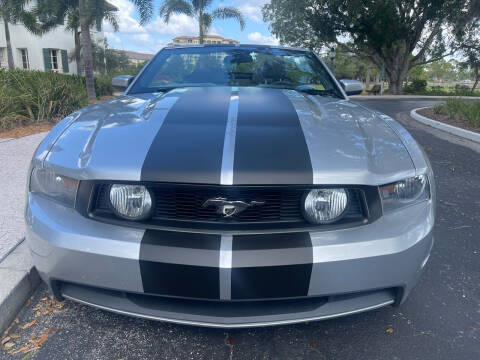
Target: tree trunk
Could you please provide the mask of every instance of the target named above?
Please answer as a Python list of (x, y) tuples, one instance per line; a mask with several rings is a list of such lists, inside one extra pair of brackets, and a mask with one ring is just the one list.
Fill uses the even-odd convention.
[(4, 15), (3, 19), (5, 31), (6, 44), (7, 48), (7, 55), (8, 67), (11, 71), (15, 68), (11, 43), (10, 34), (9, 29), (8, 22), (5, 16)]
[(473, 94), (480, 79), (479, 72), (479, 65), (476, 65), (474, 71), (475, 76), (475, 80), (471, 90), (472, 94)]
[(370, 87), (370, 79), (371, 69), (369, 68), (368, 67), (365, 81), (366, 83), (366, 89), (369, 89)]
[(85, 74), (87, 92), (89, 100), (93, 100), (97, 98), (96, 97), (94, 82), (93, 64), (92, 47), (89, 25), (87, 21), (85, 0), (79, 0), (79, 12), (81, 32), (81, 38), (82, 56)]
[(203, 13), (204, 12), (200, 11), (199, 20), (199, 40), (200, 44), (203, 44), (204, 42), (204, 34), (203, 17)]
[(407, 77), (408, 71), (408, 64), (397, 64), (396, 68), (390, 69), (386, 69), (389, 87), (388, 91), (390, 94), (399, 95), (403, 94), (403, 83)]
[(475, 90), (477, 85), (478, 85), (478, 83), (480, 79), (479, 77), (477, 77), (472, 87), (471, 91), (473, 94)]
[(81, 54), (80, 33), (77, 28), (74, 30), (75, 50), (75, 60), (77, 64), (77, 72), (78, 76), (83, 74)]

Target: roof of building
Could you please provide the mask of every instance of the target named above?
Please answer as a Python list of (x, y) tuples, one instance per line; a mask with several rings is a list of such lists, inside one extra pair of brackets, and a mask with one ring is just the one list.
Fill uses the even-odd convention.
[(105, 1), (105, 3), (106, 7), (114, 11), (118, 11), (119, 9), (114, 5), (107, 1)]
[[(223, 38), (222, 36), (216, 35), (204, 35), (205, 38), (213, 38), (227, 41), (231, 41), (238, 42), (237, 40), (228, 38)], [(199, 39), (199, 36), (193, 36), (181, 35), (183, 36), (178, 36), (173, 38), (174, 42), (175, 40), (184, 39)]]
[(115, 49), (114, 51), (118, 52), (119, 53), (124, 53), (129, 59), (134, 60), (149, 60), (154, 57), (154, 54), (141, 53), (132, 51), (125, 50), (121, 50)]

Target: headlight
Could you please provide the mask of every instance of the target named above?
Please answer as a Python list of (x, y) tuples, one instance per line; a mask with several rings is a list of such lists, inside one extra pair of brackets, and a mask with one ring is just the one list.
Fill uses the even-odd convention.
[(113, 184), (110, 189), (110, 202), (116, 214), (120, 217), (130, 220), (140, 220), (144, 219), (150, 215), (152, 208), (152, 197), (146, 187), (142, 185), (129, 185)]
[(316, 224), (323, 224), (332, 222), (340, 219), (345, 212), (348, 202), (347, 192), (342, 188), (333, 188), (331, 189), (315, 189), (310, 191), (306, 197), (304, 203), (304, 217), (310, 222)]
[(30, 192), (44, 195), (65, 205), (73, 207), (74, 206), (79, 182), (77, 180), (66, 177), (56, 173), (52, 170), (48, 168), (41, 168), (35, 167), (32, 171), (30, 181)]
[(421, 175), (419, 176), (411, 177), (398, 182), (386, 185), (380, 187), (380, 192), (384, 211), (388, 211), (396, 209), (429, 199), (430, 197), (430, 185), (426, 175)]

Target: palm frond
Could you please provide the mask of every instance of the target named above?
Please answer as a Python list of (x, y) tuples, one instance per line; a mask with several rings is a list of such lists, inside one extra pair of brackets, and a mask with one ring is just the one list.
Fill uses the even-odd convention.
[(134, 4), (138, 11), (140, 16), (140, 22), (142, 25), (146, 23), (152, 18), (153, 14), (153, 0), (129, 0)]
[(104, 13), (103, 19), (104, 19), (111, 24), (115, 32), (119, 32), (119, 28), (118, 17), (116, 13), (112, 11), (106, 11), (108, 12)]
[(188, 16), (194, 16), (194, 10), (192, 7), (192, 5), (185, 0), (165, 0), (160, 8), (160, 15), (164, 20), (168, 24), (171, 14), (184, 14)]
[(111, 24), (115, 31), (119, 31), (118, 18), (115, 9), (114, 11), (105, 0), (90, 0), (91, 4), (89, 8), (90, 13), (95, 18), (88, 22), (93, 23), (94, 20), (98, 28), (102, 28), (101, 27), (103, 20), (107, 21)]
[(80, 27), (80, 23), (79, 14), (77, 10), (76, 9), (72, 9), (67, 12), (66, 19), (66, 30), (71, 31), (73, 31), (72, 32), (76, 30)]
[(20, 16), (21, 18), (21, 14), (25, 9), (25, 5), (31, 0), (0, 0), (0, 14), (3, 19), (7, 20), (7, 22), (14, 23), (18, 21), (21, 21)]
[(206, 12), (206, 9), (212, 4), (213, 0), (190, 0), (195, 11), (196, 12), (200, 12), (200, 9), (202, 12)]
[(62, 24), (70, 9), (74, 5), (75, 1), (73, 0), (41, 0), (43, 1), (38, 1), (36, 6), (32, 8), (30, 12), (37, 18), (40, 23), (41, 31), (43, 33), (47, 32), (56, 27), (60, 24)]
[(226, 7), (220, 7), (216, 9), (212, 12), (212, 18), (215, 19), (236, 19), (239, 23), (242, 30), (245, 28), (245, 20), (241, 12), (241, 11), (234, 7), (224, 6)]
[(36, 35), (41, 35), (44, 31), (41, 25), (37, 20), (36, 16), (31, 12), (25, 11), (21, 11), (18, 15), (16, 20), (22, 23), (28, 31)]

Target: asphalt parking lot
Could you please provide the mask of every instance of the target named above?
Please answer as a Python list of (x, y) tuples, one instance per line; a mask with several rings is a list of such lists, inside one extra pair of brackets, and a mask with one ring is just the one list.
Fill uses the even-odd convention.
[(38, 351), (30, 353), (23, 352), (12, 356), (0, 350), (0, 359), (23, 358), (27, 355), (32, 359), (205, 359), (303, 359), (480, 359), (480, 150), (471, 148), (461, 141), (453, 141), (447, 136), (414, 122), (408, 115), (410, 109), (430, 105), (432, 101), (364, 100), (363, 104), (384, 112), (400, 120), (425, 149), (434, 167), (438, 191), (437, 220), (434, 236), (436, 240), (431, 257), (420, 282), (408, 299), (400, 308), (389, 307), (361, 314), (326, 321), (288, 326), (234, 330), (210, 329), (169, 324), (126, 317), (97, 310), (68, 301), (58, 305), (47, 298), (46, 286), (41, 286), (24, 308), (10, 331), (19, 336), (12, 339), (17, 349), (30, 340), (42, 345)]

